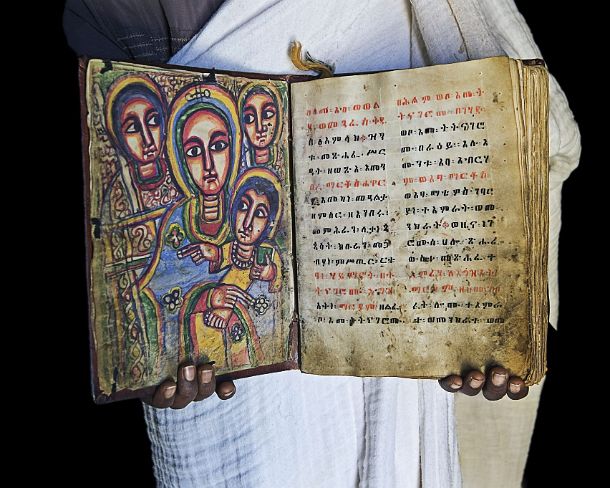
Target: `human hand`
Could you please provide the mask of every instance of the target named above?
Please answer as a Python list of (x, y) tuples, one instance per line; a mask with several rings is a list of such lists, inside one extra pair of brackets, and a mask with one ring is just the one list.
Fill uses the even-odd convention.
[(276, 266), (271, 260), (269, 254), (265, 254), (265, 264), (261, 265), (257, 263), (254, 263), (250, 270), (250, 278), (254, 280), (271, 281), (275, 280), (276, 274)]
[(210, 298), (212, 307), (217, 308), (226, 308), (233, 309), (238, 302), (245, 306), (246, 308), (250, 307), (254, 299), (245, 291), (234, 285), (221, 285), (214, 289)]
[(209, 243), (194, 243), (183, 247), (177, 251), (177, 258), (182, 259), (190, 257), (195, 265), (199, 265), (203, 261), (210, 261), (214, 262), (218, 260), (219, 250), (217, 246)]
[(519, 400), (527, 396), (529, 389), (521, 378), (517, 376), (510, 376), (508, 370), (502, 367), (493, 367), (487, 373), (487, 378), (481, 371), (473, 370), (468, 373), (463, 377), (459, 375), (450, 375), (439, 380), (441, 387), (450, 393), (460, 392), (470, 396), (475, 396), (482, 390), (485, 398), (491, 401), (495, 401), (500, 399), (506, 395), (513, 400)]
[(233, 308), (215, 308), (213, 309), (208, 309), (204, 316), (204, 324), (210, 327), (220, 329), (224, 329), (227, 325), (233, 313)]
[(185, 407), (193, 401), (199, 401), (209, 397), (215, 392), (222, 401), (231, 398), (235, 393), (236, 389), (233, 381), (223, 381), (217, 383), (213, 364), (202, 364), (197, 367), (192, 363), (187, 363), (179, 366), (177, 374), (178, 379), (177, 383), (172, 379), (167, 379), (158, 386), (151, 397), (143, 400), (148, 404), (157, 408), (166, 408), (181, 409)]

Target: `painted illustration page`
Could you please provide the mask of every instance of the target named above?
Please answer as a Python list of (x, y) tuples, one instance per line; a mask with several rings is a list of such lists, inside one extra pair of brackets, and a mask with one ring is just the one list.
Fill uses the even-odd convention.
[(288, 87), (286, 81), (192, 72), (93, 60), (87, 66), (85, 92), (88, 140), (85, 169), (88, 176), (90, 235), (90, 290), (95, 396), (99, 401), (131, 395), (133, 391), (160, 383), (164, 378), (175, 375), (178, 364), (189, 359), (197, 363), (214, 361), (219, 375), (247, 370), (261, 372), (271, 365), (291, 366), (290, 328), (294, 311), (292, 257), (290, 175), (288, 140)]
[(505, 365), (517, 375), (524, 371), (527, 353), (529, 306), (526, 260), (526, 237), (513, 83), (508, 57), (410, 70), (324, 79), (292, 85), (298, 297), (301, 326), (302, 370), (309, 373), (379, 376), (441, 377), (468, 367), (479, 368), (496, 362)]

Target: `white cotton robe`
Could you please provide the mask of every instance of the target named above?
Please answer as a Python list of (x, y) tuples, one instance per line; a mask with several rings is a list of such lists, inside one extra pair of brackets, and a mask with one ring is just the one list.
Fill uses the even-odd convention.
[[(414, 487), (455, 488), (462, 487), (454, 415), (454, 396), (443, 391), (436, 381), (384, 378), (320, 377), (291, 371), (238, 380), (235, 398), (222, 402), (215, 397), (191, 405), (183, 410), (160, 410), (144, 406), (152, 446), (155, 475), (161, 487), (300, 487), (315, 488), (372, 487)], [(335, 66), (336, 73), (388, 70), (454, 62), (503, 54), (522, 58), (541, 57), (529, 31), (511, 0), (371, 0), (367, 1), (327, 0), (228, 0), (198, 34), (169, 62), (176, 65), (269, 73), (297, 73), (286, 54), (290, 40), (298, 40), (315, 57)], [(579, 134), (562, 92), (553, 78), (551, 86), (551, 192), (550, 287), (552, 324), (557, 318), (557, 243), (560, 221), (560, 185), (579, 161)], [(513, 478), (521, 477), (537, 403), (532, 404), (522, 443), (514, 449), (526, 450)], [(463, 445), (477, 441), (465, 438)], [(493, 486), (519, 486), (499, 483)]]

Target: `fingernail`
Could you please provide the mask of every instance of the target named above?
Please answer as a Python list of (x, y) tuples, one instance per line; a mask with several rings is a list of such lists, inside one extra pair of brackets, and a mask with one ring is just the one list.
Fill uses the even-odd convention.
[(234, 394), (236, 390), (234, 388), (233, 390), (220, 392), (223, 399), (227, 399), (231, 398)]
[(163, 394), (166, 399), (169, 399), (173, 397), (175, 393), (176, 389), (176, 385), (172, 386), (166, 387)]
[(520, 384), (510, 383), (509, 385), (509, 389), (511, 393), (515, 394), (520, 392), (521, 387)]
[(476, 389), (480, 387), (483, 383), (484, 380), (481, 379), (471, 378), (469, 385), (471, 388)]
[(458, 383), (455, 383), (455, 382), (450, 385), (450, 388), (456, 390), (460, 388), (462, 386)]
[(503, 386), (506, 380), (506, 375), (502, 373), (493, 373), (492, 376), (492, 382), (494, 386)]
[(223, 385), (219, 390), (217, 393), (223, 399), (227, 399), (231, 397), (235, 393), (236, 389), (233, 385), (233, 387), (229, 386)]
[(204, 384), (208, 384), (212, 381), (213, 371), (212, 369), (202, 369), (199, 374), (200, 378), (200, 382)]
[(190, 365), (185, 367), (183, 371), (184, 379), (188, 381), (193, 381), (195, 378), (196, 370), (194, 365)]

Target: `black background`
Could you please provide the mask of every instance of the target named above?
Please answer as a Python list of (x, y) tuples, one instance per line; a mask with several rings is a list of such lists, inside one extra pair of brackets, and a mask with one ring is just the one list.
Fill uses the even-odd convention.
[[(154, 486), (148, 441), (140, 402), (130, 401), (102, 406), (93, 405), (90, 392), (84, 241), (79, 101), (76, 58), (64, 42), (61, 22), (62, 4), (58, 2), (44, 14), (45, 28), (36, 49), (37, 63), (50, 93), (40, 94), (47, 117), (45, 143), (31, 139), (23, 147), (26, 155), (15, 164), (29, 176), (40, 169), (45, 189), (52, 188), (51, 197), (38, 213), (41, 229), (51, 238), (35, 240), (34, 251), (36, 273), (41, 276), (49, 301), (37, 330), (43, 331), (44, 348), (34, 354), (35, 399), (25, 389), (19, 404), (34, 408), (33, 415), (44, 428), (25, 440), (28, 453), (51, 461), (41, 473), (25, 473), (25, 477), (41, 475), (45, 478), (76, 482), (78, 486)], [(604, 225), (595, 215), (600, 194), (595, 185), (604, 179), (597, 171), (602, 162), (594, 151), (595, 110), (605, 110), (603, 98), (592, 104), (592, 92), (585, 90), (585, 80), (595, 81), (595, 51), (589, 49), (597, 29), (590, 14), (579, 8), (558, 8), (558, 2), (517, 1), (551, 70), (566, 93), (581, 130), (583, 149), (580, 165), (563, 187), (563, 224), (560, 242), (560, 314), (559, 333), (551, 333), (549, 347), (549, 371), (526, 472), (527, 487), (545, 487), (576, 473), (583, 481), (587, 474), (587, 438), (593, 432), (584, 420), (596, 419), (600, 409), (587, 383), (604, 370), (592, 369), (592, 360), (596, 357), (589, 334), (596, 334), (603, 324), (596, 311), (602, 303), (589, 295), (598, 288), (596, 279), (602, 272), (597, 258), (606, 251), (594, 234)], [(31, 156), (43, 144), (46, 152), (55, 154), (46, 160)], [(498, 452), (488, 454), (495, 457), (504, 455)]]

